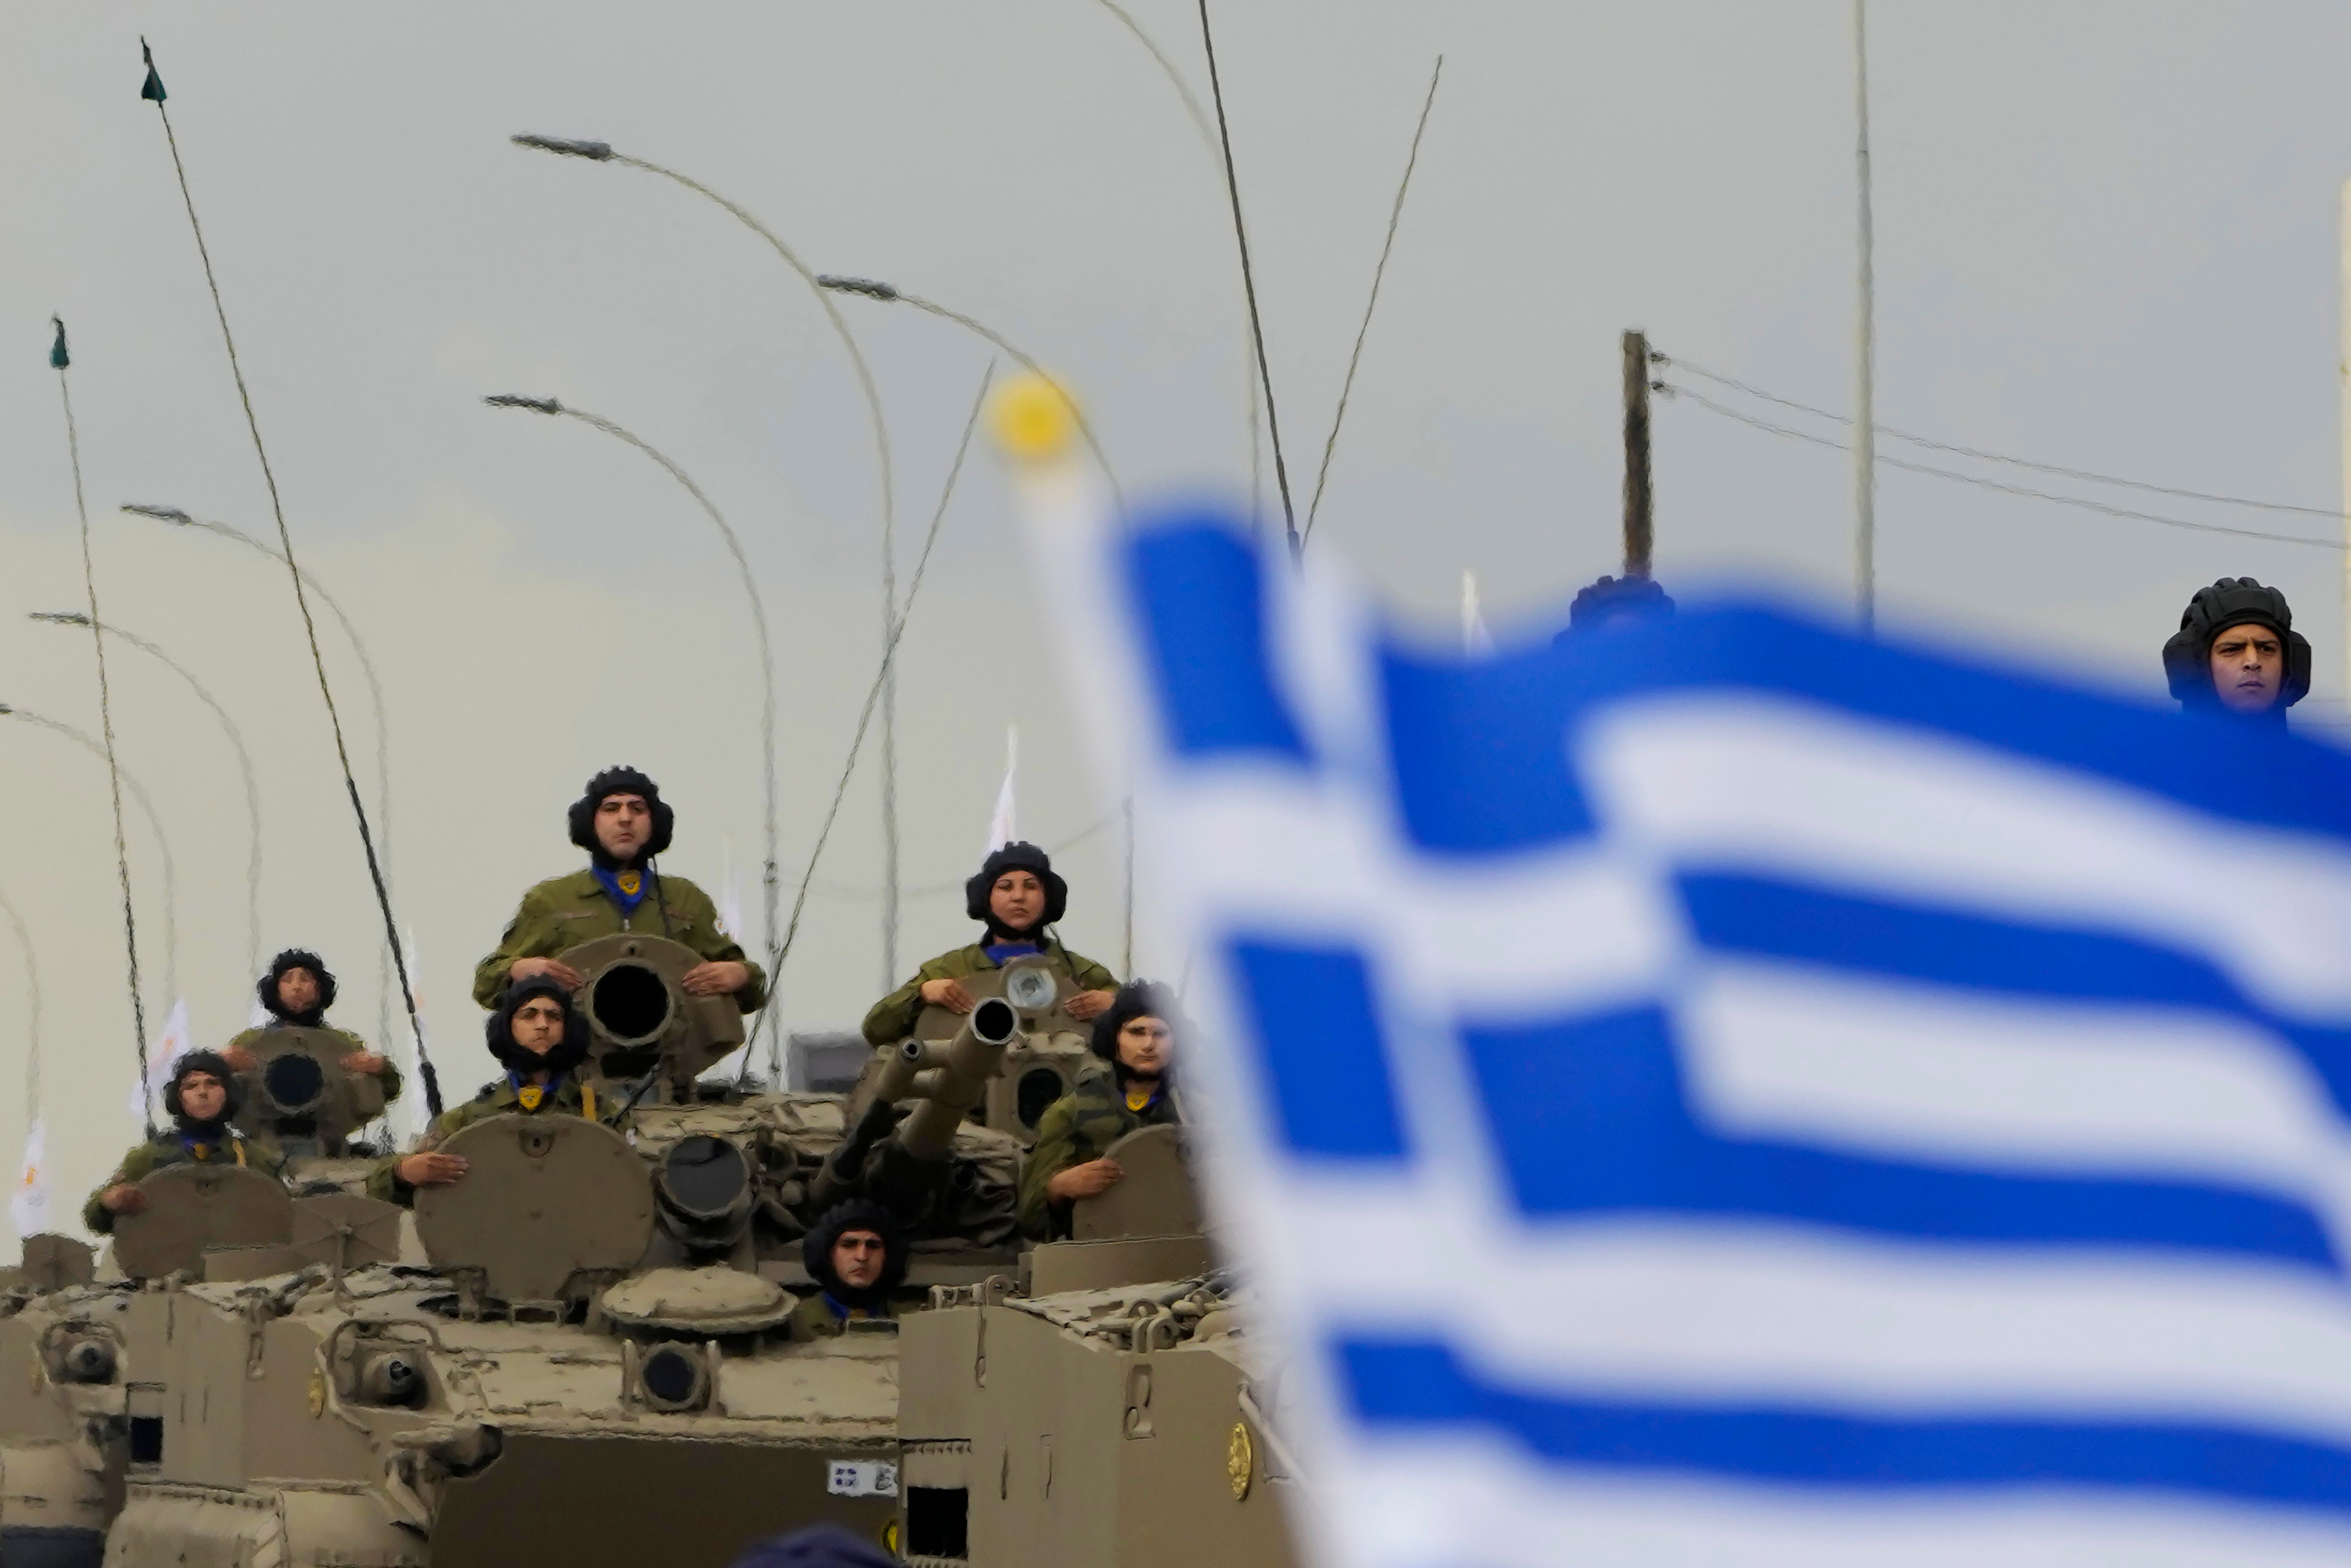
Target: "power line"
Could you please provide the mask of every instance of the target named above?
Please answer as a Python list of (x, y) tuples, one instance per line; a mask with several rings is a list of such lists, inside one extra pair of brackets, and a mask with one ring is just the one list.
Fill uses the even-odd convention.
[[(2177, 528), (2337, 550), (2351, 549), (2344, 541), (2255, 530), (2179, 518), (1985, 478), (1978, 476), (1881, 455), (1876, 460), (1883, 465), (1978, 486), (2003, 494), (2074, 507), (2124, 519), (2146, 521)], [(1728, 406), (1687, 388), (1660, 382), (1653, 385), (1667, 395), (1687, 400), (1715, 413), (1765, 432), (1839, 451), (1850, 450), (1850, 444), (1761, 418)]]
[[(1921, 435), (1880, 423), (1874, 427), (1877, 434), (1925, 448), (2086, 482), (2106, 484), (2179, 498), (2342, 520), (2346, 515), (2338, 508), (2317, 507), (2198, 491), (2032, 460)], [(1652, 361), (1780, 406), (1847, 425), (1853, 423), (1850, 416), (1785, 397), (1683, 360), (1658, 354)]]

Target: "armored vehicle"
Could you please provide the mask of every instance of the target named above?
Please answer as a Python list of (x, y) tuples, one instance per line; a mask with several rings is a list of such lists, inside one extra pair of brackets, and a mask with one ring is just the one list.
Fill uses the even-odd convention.
[[(747, 1092), (703, 1075), (741, 1040), (740, 1023), (682, 992), (690, 956), (658, 937), (628, 935), (572, 950), (600, 1116), (490, 1114), (440, 1144), (469, 1163), (462, 1180), (415, 1190), (412, 1263), (401, 1262), (402, 1210), (337, 1189), (299, 1197), (251, 1170), (172, 1167), (148, 1178), (149, 1209), (118, 1223), (117, 1256), (133, 1284), (74, 1285), (58, 1264), (0, 1330), (46, 1380), (0, 1402), (0, 1531), (57, 1527), (119, 1568), (216, 1563), (373, 1565), (640, 1562), (720, 1567), (758, 1537), (828, 1520), (917, 1561), (1155, 1564), (1177, 1559), (1282, 1564), (1284, 1469), (1229, 1282), (1211, 1270), (1175, 1128), (1153, 1128), (1119, 1147), (1130, 1179), (1078, 1207), (1075, 1239), (1023, 1250), (1013, 1231), (1020, 1145), (1077, 1067), (1083, 1036), (1061, 1007), (1068, 977), (1022, 964), (994, 977), (969, 1015), (926, 1014), (914, 1039), (877, 1053), (852, 1095)], [(809, 1280), (798, 1242), (826, 1209), (851, 1197), (883, 1203), (913, 1239), (909, 1284), (925, 1308), (809, 1340), (789, 1326)]]

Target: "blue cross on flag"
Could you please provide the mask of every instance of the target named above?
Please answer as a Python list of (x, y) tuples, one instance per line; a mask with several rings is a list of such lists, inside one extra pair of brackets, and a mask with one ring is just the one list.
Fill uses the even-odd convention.
[(1467, 656), (1388, 628), (1337, 574), (1261, 551), (1227, 510), (1176, 507), (1112, 528), (1096, 489), (1064, 461), (1025, 476), (1035, 559), (1075, 603), (1067, 663), (1118, 788), (1133, 789), (1151, 894), (1194, 947), (1188, 1072), (1220, 1237), (1257, 1288), (1285, 1442), (1304, 1472), (1301, 1546), (1327, 1568), (1499, 1564), (2343, 1563), (2351, 1552), (2351, 758), (2276, 731), (2133, 706), (1735, 603)]

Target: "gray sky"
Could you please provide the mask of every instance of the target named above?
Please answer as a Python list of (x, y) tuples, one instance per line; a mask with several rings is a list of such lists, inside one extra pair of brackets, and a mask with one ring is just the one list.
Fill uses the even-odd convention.
[[(20, 619), (82, 591), (47, 318), (67, 318), (104, 612), (193, 667), (246, 729), (263, 779), (265, 946), (317, 945), (346, 982), (340, 1022), (374, 1030), (374, 914), (287, 584), (254, 555), (113, 510), (159, 501), (265, 532), (270, 522), (153, 110), (137, 99), (139, 33), (153, 41), (298, 549), (360, 624), (390, 690), (395, 888), (453, 1098), (488, 1074), (466, 977), (528, 882), (571, 868), (560, 810), (596, 767), (630, 759), (656, 775), (682, 813), (669, 869), (717, 889), (722, 836), (757, 877), (758, 682), (740, 588), (706, 519), (645, 459), (583, 426), (482, 408), (485, 392), (549, 392), (633, 427), (694, 473), (745, 538), (778, 635), (788, 899), (879, 653), (874, 464), (846, 362), (799, 281), (718, 210), (650, 175), (513, 150), (514, 131), (593, 137), (695, 175), (760, 214), (818, 269), (882, 277), (986, 319), (1055, 369), (1082, 398), (1130, 491), (1245, 481), (1238, 287), (1218, 170), (1160, 71), (1098, 0), (699, 6), (179, 5), (0, 14), (0, 699), (96, 729), (88, 639)], [(1304, 506), (1432, 58), (1447, 71), (1317, 531), (1414, 616), (1446, 623), (1467, 566), (1498, 623), (1552, 604), (1615, 559), (1617, 332), (1639, 324), (1666, 352), (1830, 408), (1850, 402), (1852, 125), (1846, 5), (1395, 4), (1224, 5), (1218, 37), (1294, 490)], [(2320, 5), (1877, 5), (1872, 17), (1882, 421), (1962, 443), (2177, 486), (2330, 507), (2338, 500), (2338, 189), (2351, 155), (2335, 63), (2351, 56), (2351, 15)], [(1996, 639), (2033, 667), (2159, 691), (2155, 652), (2196, 583), (2247, 572), (2286, 588), (2318, 653), (2314, 719), (2342, 712), (2342, 552), (2185, 533), (1888, 470), (1880, 489), (1880, 586), (1887, 625)], [(1022, 727), (1022, 831), (1053, 846), (1097, 823), (993, 461), (974, 455), (904, 647), (904, 882), (931, 889), (967, 874), (984, 838), (1008, 721)], [(103, 775), (56, 737), (0, 720), (0, 775), (14, 828), (4, 886), (35, 925), (59, 1207), (77, 1202), (133, 1134), (120, 1110), (130, 1051)], [(1841, 605), (1849, 598), (1849, 481), (1842, 455), (1731, 424), (1685, 402), (1657, 411), (1658, 570), (1670, 585), (1740, 574)], [(178, 865), (180, 976), (202, 1041), (224, 1040), (246, 1011), (244, 809), (226, 743), (172, 678), (125, 650), (113, 664), (123, 759), (156, 797)], [(902, 559), (920, 542), (987, 350), (939, 320), (846, 299), (892, 422)], [(791, 1027), (849, 1026), (878, 990), (878, 832), (872, 773), (860, 772), (784, 982)], [(1071, 851), (1072, 945), (1118, 963), (1119, 835), (1102, 830)], [(1195, 12), (1181, 0), (1135, 0), (1131, 9), (1207, 99)], [(967, 936), (956, 895), (909, 897), (900, 969)], [(2163, 514), (2325, 537), (2330, 521), (2087, 491)], [(159, 1023), (162, 906), (155, 845), (134, 818), (131, 844)], [(363, 686), (331, 632), (328, 656), (371, 789)], [(0, 954), (0, 1033), (20, 1052), (25, 989), (15, 953)], [(1139, 964), (1176, 970), (1145, 921)]]

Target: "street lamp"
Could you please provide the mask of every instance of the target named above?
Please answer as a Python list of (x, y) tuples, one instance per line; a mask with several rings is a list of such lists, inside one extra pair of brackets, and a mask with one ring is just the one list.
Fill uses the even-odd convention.
[[(157, 843), (164, 884), (165, 919), (164, 988), (168, 996), (177, 997), (176, 874), (174, 862), (159, 817), (147, 792), (127, 769), (117, 768), (122, 783), (147, 821)], [(107, 751), (99, 741), (80, 729), (9, 704), (0, 702), (0, 716), (12, 716), (65, 737), (104, 762)]]
[(693, 498), (717, 528), (735, 564), (750, 608), (758, 640), (764, 694), (761, 753), (765, 796), (764, 812), (767, 943), (775, 944), (776, 890), (778, 883), (778, 790), (776, 758), (777, 703), (774, 663), (764, 604), (738, 537), (703, 490), (668, 456), (618, 423), (591, 413), (565, 405), (553, 397), (533, 398), (517, 394), (492, 394), (483, 400), (492, 407), (524, 409), (549, 416), (568, 416), (590, 425), (643, 453), (667, 472)]
[[(388, 719), (383, 690), (373, 662), (349, 615), (308, 569), (296, 566), (304, 589), (327, 607), (345, 633), (369, 688), (373, 714), (379, 802), (373, 821), (381, 849), (381, 871), (388, 894), (392, 884), (392, 825), (389, 776)], [(122, 507), (121, 511), (225, 538), (284, 566), (287, 559), (278, 549), (227, 523), (194, 517), (179, 507), (134, 504)], [(389, 1005), (395, 989), (388, 938), (379, 948), (378, 1040), (388, 1040), (393, 1036)]]
[[(864, 357), (829, 294), (792, 248), (744, 207), (680, 172), (617, 152), (607, 142), (522, 133), (509, 139), (519, 146), (596, 162), (617, 163), (661, 176), (714, 203), (766, 242), (812, 291), (850, 361), (866, 407), (875, 451), (882, 512), (881, 536), (883, 641), (888, 645), (898, 620), (893, 465), (889, 436), (878, 391)], [(883, 842), (883, 983), (886, 989), (896, 985), (898, 840), (896, 800), (895, 664), (889, 665), (882, 704), (881, 811)], [(776, 926), (778, 885), (771, 876), (766, 886), (766, 919), (771, 943)]]
[[(102, 626), (103, 634), (131, 645), (155, 659), (174, 673), (213, 713), (237, 757), (248, 815), (248, 971), (259, 974), (260, 927), (258, 904), (262, 868), (261, 827), (257, 785), (252, 760), (240, 731), (229, 714), (194, 675), (153, 643), (109, 622)], [(80, 612), (32, 612), (29, 618), (37, 622), (86, 629), (91, 624), (88, 616)]]
[(1123, 491), (1098, 439), (1081, 410), (1032, 357), (994, 329), (973, 318), (883, 281), (830, 274), (817, 277), (820, 287), (831, 292), (852, 294), (886, 303), (903, 304), (962, 327), (995, 347), (1050, 386), (1060, 394), (1085, 444), (1112, 489), (1114, 507), (1123, 515)]

